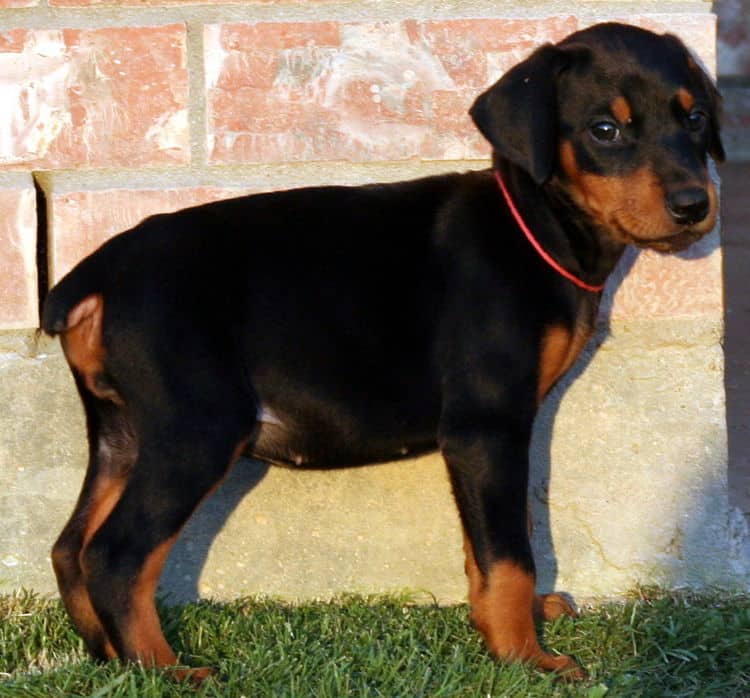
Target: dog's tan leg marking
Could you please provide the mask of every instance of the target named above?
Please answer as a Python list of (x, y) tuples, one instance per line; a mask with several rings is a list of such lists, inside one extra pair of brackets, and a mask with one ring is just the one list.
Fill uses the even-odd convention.
[(176, 537), (176, 535), (162, 543), (149, 555), (134, 582), (131, 597), (131, 606), (123, 632), (123, 641), (129, 654), (145, 665), (151, 667), (163, 667), (176, 664), (177, 658), (164, 637), (154, 602), (154, 597), (161, 571)]
[[(125, 648), (129, 659), (136, 658), (146, 666), (168, 668), (173, 667), (177, 662), (177, 657), (164, 636), (154, 601), (155, 594), (163, 567), (170, 551), (179, 534), (179, 532), (157, 546), (146, 559), (134, 583), (131, 598), (131, 608), (123, 630)], [(208, 666), (198, 668), (173, 668), (172, 675), (179, 680), (188, 680), (199, 684), (213, 672)], [(231, 457), (230, 466), (242, 455), (249, 438), (244, 438), (235, 447)], [(223, 479), (213, 486), (205, 495), (203, 499), (208, 498), (220, 485)]]
[(546, 670), (563, 672), (571, 678), (583, 678), (585, 674), (579, 665), (570, 657), (562, 655), (557, 656), (544, 652), (538, 643), (533, 615), (536, 600), (533, 576), (511, 561), (494, 562), (485, 578), (478, 567), (470, 541), (465, 535), (464, 544), (466, 555), (465, 568), (469, 582), (469, 594), (472, 622), (482, 635), (489, 650), (498, 658), (505, 661), (520, 660)]
[(551, 621), (563, 616), (575, 618), (579, 615), (577, 609), (566, 599), (564, 595), (556, 593), (550, 593), (535, 596), (534, 611), (535, 616), (545, 621)]
[(542, 339), (540, 358), (539, 375), (537, 389), (537, 402), (540, 403), (546, 394), (554, 385), (571, 367), (588, 341), (591, 335), (589, 330), (581, 328), (572, 333), (566, 328), (561, 325), (553, 325), (548, 327)]

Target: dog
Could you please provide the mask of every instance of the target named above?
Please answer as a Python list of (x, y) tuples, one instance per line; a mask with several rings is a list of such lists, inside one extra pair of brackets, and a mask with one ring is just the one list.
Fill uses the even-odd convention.
[[(547, 619), (576, 612), (561, 594), (537, 595), (527, 520), (528, 450), (535, 414), (544, 396), (571, 366), (592, 334), (603, 285), (627, 244), (667, 252), (682, 250), (714, 228), (718, 198), (707, 169), (708, 156), (722, 162), (718, 91), (678, 38), (610, 22), (576, 32), (557, 44), (543, 45), (477, 98), (469, 114), (494, 151), (491, 169), (394, 183), (352, 187), (322, 186), (246, 196), (152, 217), (107, 242), (70, 272), (47, 294), (40, 328), (59, 337), (86, 413), (90, 458), (80, 497), (51, 554), (60, 592), (72, 621), (94, 657), (139, 661), (148, 666), (173, 667), (178, 660), (162, 634), (153, 598), (170, 546), (199, 503), (218, 486), (240, 454), (293, 467), (333, 467), (382, 461), (439, 449), (446, 462), (463, 529), (472, 620), (493, 656), (579, 677), (585, 674), (574, 658), (543, 651), (536, 634), (534, 614)], [(199, 681), (211, 670), (197, 667), (178, 674)]]

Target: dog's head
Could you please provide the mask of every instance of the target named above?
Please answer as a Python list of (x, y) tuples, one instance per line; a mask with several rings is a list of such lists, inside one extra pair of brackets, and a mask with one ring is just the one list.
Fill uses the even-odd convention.
[(476, 100), (470, 113), (481, 133), (490, 141), (497, 155), (525, 169), (536, 182), (560, 189), (598, 227), (617, 240), (662, 251), (682, 250), (714, 227), (718, 208), (717, 193), (707, 171), (707, 154), (722, 162), (724, 153), (719, 134), (720, 96), (708, 76), (700, 68), (680, 40), (670, 34), (660, 35), (632, 26), (608, 23), (577, 32), (556, 45), (545, 45), (508, 72)]

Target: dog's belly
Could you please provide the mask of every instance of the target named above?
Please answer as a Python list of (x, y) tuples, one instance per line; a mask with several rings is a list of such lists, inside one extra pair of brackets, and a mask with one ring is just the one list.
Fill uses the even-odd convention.
[(394, 419), (390, 421), (367, 422), (350, 418), (336, 422), (317, 417), (306, 419), (288, 420), (265, 407), (258, 414), (258, 428), (252, 442), (247, 449), (247, 455), (257, 459), (284, 466), (309, 468), (334, 468), (397, 460), (416, 456), (436, 449), (437, 419)]

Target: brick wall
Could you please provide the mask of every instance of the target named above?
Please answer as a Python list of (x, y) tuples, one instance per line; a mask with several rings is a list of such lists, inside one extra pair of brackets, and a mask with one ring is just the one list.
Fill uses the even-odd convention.
[[(696, 49), (708, 66), (714, 66), (714, 18), (697, 5), (694, 13), (665, 14), (671, 3), (639, 3), (637, 16), (621, 4), (614, 10), (602, 2), (584, 3), (557, 13), (550, 3), (513, 8), (502, 3), (467, 3), (467, 16), (456, 16), (452, 3), (421, 3), (412, 14), (407, 3), (299, 2), (202, 3), (82, 0), (0, 0), (0, 97), (4, 105), (0, 137), (0, 328), (31, 328), (37, 324), (37, 293), (109, 236), (150, 214), (233, 194), (305, 183), (364, 181), (395, 178), (448, 169), (483, 166), (489, 151), (465, 112), (476, 94), (541, 42), (555, 40), (597, 19), (616, 18), (679, 33)], [(721, 301), (717, 287), (696, 286), (697, 297), (682, 293), (669, 304), (669, 312), (690, 312)], [(681, 263), (644, 256), (644, 277), (628, 283), (659, 283), (667, 294), (671, 285), (662, 275)], [(46, 226), (38, 226), (34, 180), (47, 199)], [(644, 4), (654, 6), (653, 15), (642, 14)]]

